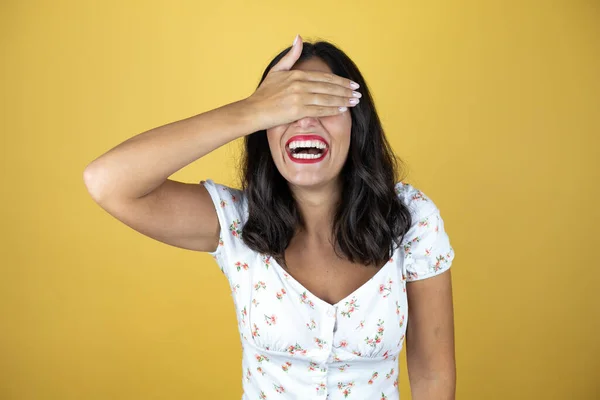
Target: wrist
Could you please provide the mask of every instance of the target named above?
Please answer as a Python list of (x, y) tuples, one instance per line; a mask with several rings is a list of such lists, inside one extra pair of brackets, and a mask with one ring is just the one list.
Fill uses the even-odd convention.
[(238, 101), (238, 106), (241, 120), (243, 121), (247, 129), (251, 133), (265, 129), (262, 119), (260, 106), (250, 97)]

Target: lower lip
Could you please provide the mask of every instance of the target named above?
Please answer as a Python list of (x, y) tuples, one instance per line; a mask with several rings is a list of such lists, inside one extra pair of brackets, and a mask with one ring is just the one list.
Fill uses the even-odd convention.
[(327, 153), (328, 153), (328, 149), (327, 147), (323, 153), (322, 153), (320, 157), (311, 159), (295, 158), (292, 155), (291, 151), (288, 149), (286, 149), (289, 158), (294, 162), (302, 164), (310, 164), (317, 163), (323, 160)]

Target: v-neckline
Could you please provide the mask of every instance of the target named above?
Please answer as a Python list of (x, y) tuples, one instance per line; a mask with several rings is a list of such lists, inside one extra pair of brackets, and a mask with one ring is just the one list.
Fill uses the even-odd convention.
[(288, 272), (279, 264), (275, 258), (271, 256), (270, 259), (273, 265), (277, 268), (279, 272), (283, 273), (288, 276), (291, 281), (303, 291), (304, 291), (319, 302), (325, 305), (326, 308), (337, 308), (341, 304), (346, 301), (353, 296), (357, 296), (356, 295), (373, 281), (377, 279), (384, 272), (381, 272), (389, 266), (387, 265), (393, 264), (392, 260), (393, 260), (396, 254), (395, 250), (391, 258), (370, 278), (349, 294), (335, 303), (332, 304), (324, 300), (317, 296), (309, 290)]

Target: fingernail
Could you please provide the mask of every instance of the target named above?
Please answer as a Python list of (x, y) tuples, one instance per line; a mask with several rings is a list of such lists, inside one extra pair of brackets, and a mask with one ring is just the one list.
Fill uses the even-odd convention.
[(297, 34), (293, 42), (293, 46), (295, 46), (298, 40), (299, 34)]
[(350, 81), (350, 85), (352, 89), (356, 89), (359, 88), (360, 85), (357, 83), (353, 81)]

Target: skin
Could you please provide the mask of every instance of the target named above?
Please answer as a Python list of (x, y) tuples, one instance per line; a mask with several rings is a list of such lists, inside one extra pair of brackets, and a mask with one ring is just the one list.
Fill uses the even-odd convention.
[[(267, 129), (268, 144), (276, 166), (288, 183), (306, 223), (306, 229), (297, 231), (285, 253), (285, 260), (278, 260), (291, 275), (319, 298), (333, 304), (361, 286), (377, 272), (379, 268), (368, 268), (340, 259), (334, 254), (332, 241), (329, 235), (332, 225), (331, 217), (340, 192), (339, 175), (347, 157), (350, 143), (351, 121), (350, 110), (341, 114), (319, 118), (307, 117), (291, 123)], [(413, 400), (454, 400), (456, 383), (453, 308), (451, 274), (449, 270), (439, 275), (407, 284), (407, 294), (409, 307), (406, 340), (407, 364)], [(329, 153), (322, 162), (314, 164), (301, 164), (290, 161), (285, 150), (287, 140), (297, 134), (314, 132), (322, 136), (329, 142)], [(296, 64), (292, 69), (332, 72), (326, 63), (317, 57)]]

